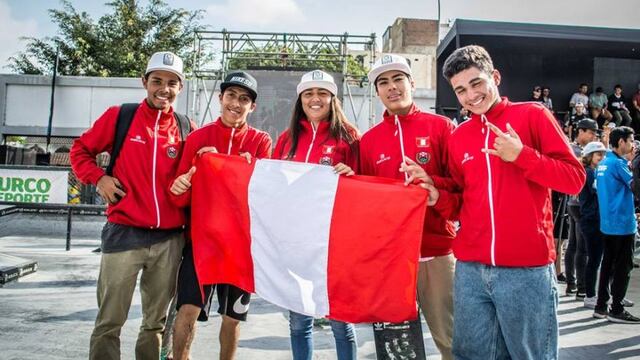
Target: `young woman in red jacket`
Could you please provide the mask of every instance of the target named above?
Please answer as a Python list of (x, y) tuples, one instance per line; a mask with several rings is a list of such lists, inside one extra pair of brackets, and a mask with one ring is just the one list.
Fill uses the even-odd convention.
[[(357, 129), (349, 123), (336, 96), (337, 88), (332, 76), (320, 70), (315, 70), (304, 75), (297, 87), (298, 98), (295, 105), (289, 128), (279, 137), (272, 158), (333, 166), (335, 173), (343, 175), (352, 175), (357, 171), (359, 136)], [(313, 351), (313, 317), (290, 311), (290, 331), (293, 360), (311, 360)], [(356, 359), (357, 344), (353, 324), (330, 320), (331, 326), (336, 342), (337, 356), (338, 360), (347, 360)]]

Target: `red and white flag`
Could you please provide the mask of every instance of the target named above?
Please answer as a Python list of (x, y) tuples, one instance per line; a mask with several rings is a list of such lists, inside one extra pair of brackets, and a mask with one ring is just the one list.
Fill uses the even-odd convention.
[(201, 284), (229, 283), (259, 295), (267, 301), (298, 313), (350, 322), (397, 322), (416, 318), (416, 281), (420, 244), (426, 208), (427, 192), (417, 186), (406, 186), (395, 180), (359, 176), (347, 177), (334, 174), (333, 167), (276, 160), (255, 160), (250, 164), (240, 157), (206, 153), (196, 161), (197, 170), (192, 179), (192, 238), (197, 275)]

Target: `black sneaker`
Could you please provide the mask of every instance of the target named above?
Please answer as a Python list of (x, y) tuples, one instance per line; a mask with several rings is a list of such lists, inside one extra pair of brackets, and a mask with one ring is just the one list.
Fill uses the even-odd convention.
[(640, 324), (640, 318), (634, 316), (625, 310), (618, 314), (609, 313), (607, 317), (607, 320), (611, 322), (617, 323), (628, 324)]
[(575, 296), (575, 299), (578, 300), (584, 300), (586, 296), (586, 292), (582, 290), (578, 290)]
[(566, 278), (564, 274), (565, 273), (561, 273), (557, 275), (557, 281), (560, 283), (566, 283)]
[(567, 284), (566, 291), (566, 295), (571, 295), (576, 293), (577, 291), (577, 286), (574, 284)]
[(603, 319), (607, 318), (608, 314), (608, 313), (607, 309), (600, 309), (596, 308), (592, 316), (595, 318), (599, 319)]

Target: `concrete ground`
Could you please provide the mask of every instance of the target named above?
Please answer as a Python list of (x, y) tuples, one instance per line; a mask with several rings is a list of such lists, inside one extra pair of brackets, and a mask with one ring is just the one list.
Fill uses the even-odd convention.
[[(87, 359), (89, 338), (97, 311), (95, 291), (100, 255), (91, 252), (99, 245), (98, 239), (104, 217), (74, 217), (72, 250), (64, 251), (65, 217), (57, 215), (13, 214), (0, 218), (0, 252), (38, 261), (40, 270), (0, 289), (0, 359)], [(591, 317), (592, 311), (581, 307), (582, 303), (561, 295), (559, 312), (561, 359), (640, 359), (640, 326), (611, 324)], [(248, 322), (242, 325), (240, 345), (236, 359), (290, 359), (288, 324), (285, 311), (254, 296)], [(219, 347), (217, 337), (221, 317), (212, 314), (210, 322), (200, 324), (192, 352), (192, 359), (217, 359)], [(139, 293), (136, 292), (126, 325), (122, 329), (121, 340), (123, 359), (133, 359), (134, 345), (141, 317)], [(325, 327), (316, 329), (314, 340), (315, 350), (314, 359), (336, 359), (331, 330)], [(375, 359), (373, 336), (370, 324), (361, 324), (356, 327), (358, 339), (358, 358)], [(640, 316), (640, 273), (634, 270), (627, 297), (639, 305), (630, 312)], [(428, 359), (440, 358), (426, 327), (423, 322)], [(560, 293), (564, 295), (564, 286), (560, 284)]]

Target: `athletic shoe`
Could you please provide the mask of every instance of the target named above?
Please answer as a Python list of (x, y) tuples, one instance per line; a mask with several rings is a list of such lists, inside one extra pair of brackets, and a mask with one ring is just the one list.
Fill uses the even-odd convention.
[(634, 306), (634, 302), (624, 297), (621, 303), (623, 307), (632, 307)]
[(597, 296), (592, 296), (594, 297), (585, 297), (584, 300), (584, 307), (587, 308), (591, 309), (595, 309), (595, 308), (597, 304)]
[(564, 274), (565, 273), (561, 273), (557, 275), (557, 282), (560, 283), (566, 283), (566, 278)]
[(608, 312), (606, 309), (595, 309), (593, 315), (591, 315), (595, 318), (599, 319), (603, 319), (607, 318)]
[(640, 318), (634, 316), (625, 310), (618, 314), (609, 313), (607, 317), (607, 320), (611, 322), (617, 323), (628, 324), (640, 324)]
[(566, 295), (571, 295), (576, 293), (577, 292), (577, 288), (575, 284), (567, 284), (566, 291)]
[(586, 295), (585, 291), (582, 290), (578, 290), (575, 296), (575, 299), (580, 301), (581, 300), (585, 299)]

